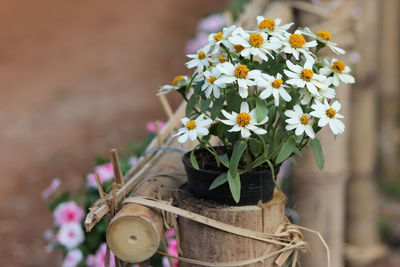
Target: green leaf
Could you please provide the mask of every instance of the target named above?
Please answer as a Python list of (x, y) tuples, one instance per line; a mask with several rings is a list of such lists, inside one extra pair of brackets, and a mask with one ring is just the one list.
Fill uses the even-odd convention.
[(242, 156), (242, 155), (246, 148), (246, 142), (242, 141), (243, 140), (239, 140), (235, 142), (235, 143), (230, 161), (229, 168), (230, 170), (235, 171), (237, 170), (239, 162)]
[(311, 139), (310, 143), (314, 156), (316, 162), (319, 169), (322, 170), (324, 166), (324, 158), (320, 141), (316, 138), (312, 139)]
[(223, 173), (217, 177), (210, 186), (209, 189), (210, 190), (211, 190), (223, 184), (228, 180), (227, 173)]
[(201, 89), (204, 83), (204, 81), (199, 81), (201, 82), (197, 82), (194, 87), (194, 94), (192, 95), (199, 95), (201, 93)]
[(256, 139), (252, 138), (249, 141), (249, 145), (250, 151), (254, 154), (252, 155), (257, 156), (261, 154), (263, 147), (260, 141)]
[(282, 146), (282, 147), (276, 159), (276, 164), (278, 164), (282, 162), (288, 158), (293, 152), (296, 148), (295, 143), (294, 143), (292, 138), (289, 138)]
[(202, 100), (201, 100), (200, 105), (200, 109), (204, 114), (207, 111), (209, 107), (211, 102), (211, 98), (208, 99)]
[(265, 118), (268, 114), (269, 111), (265, 101), (261, 99), (257, 98), (256, 103), (256, 113), (257, 121), (258, 123), (265, 119)]
[(227, 154), (223, 154), (225, 155), (218, 156), (218, 158), (225, 167), (229, 168), (229, 159)]
[(199, 98), (198, 95), (193, 94), (188, 101), (186, 107), (186, 116), (189, 117), (194, 107), (198, 102)]
[(199, 166), (195, 156), (194, 153), (195, 150), (192, 150), (190, 154), (190, 160), (192, 165), (195, 169), (199, 170)]
[(227, 174), (227, 176), (231, 193), (236, 203), (238, 203), (240, 200), (240, 196), (241, 186), (239, 172), (236, 170), (232, 170), (230, 169)]
[(291, 157), (290, 158), (291, 162), (295, 165), (297, 166), (297, 162), (294, 156), (293, 156)]
[(225, 97), (221, 96), (217, 99), (216, 99), (211, 109), (211, 119), (213, 120), (218, 116), (221, 111), (223, 107), (223, 103), (225, 102)]

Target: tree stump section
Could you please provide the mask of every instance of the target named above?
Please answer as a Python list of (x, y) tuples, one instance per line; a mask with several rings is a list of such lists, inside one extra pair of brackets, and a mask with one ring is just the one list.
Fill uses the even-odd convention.
[[(182, 217), (178, 218), (180, 240), (182, 251), (182, 257), (214, 263), (242, 261), (259, 257), (280, 249), (278, 245), (274, 245), (229, 233), (204, 225)], [(273, 199), (269, 202), (256, 206), (243, 206), (239, 207), (218, 205), (201, 200), (197, 200), (187, 192), (181, 192), (177, 194), (176, 203), (179, 207), (227, 224), (256, 231), (270, 233), (275, 233), (279, 225), (284, 222), (284, 215), (286, 196), (281, 192), (275, 191)], [(273, 263), (279, 255), (276, 255), (261, 262), (245, 266), (277, 266)], [(183, 262), (179, 262), (179, 267), (200, 266)]]

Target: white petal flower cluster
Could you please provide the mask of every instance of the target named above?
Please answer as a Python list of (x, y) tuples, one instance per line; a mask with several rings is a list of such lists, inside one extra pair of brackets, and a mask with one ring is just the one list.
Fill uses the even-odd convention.
[[(335, 136), (344, 132), (343, 116), (339, 114), (340, 104), (336, 97), (336, 89), (341, 83), (350, 84), (356, 81), (350, 74), (350, 68), (342, 60), (318, 55), (319, 51), (326, 47), (339, 56), (346, 52), (333, 42), (331, 35), (326, 29), (314, 33), (308, 28), (299, 28), (289, 32), (294, 23), (282, 23), (282, 19), (257, 16), (257, 29), (249, 31), (235, 25), (221, 29), (209, 35), (207, 44), (195, 54), (189, 55), (190, 60), (186, 64), (189, 69), (195, 69), (192, 77), (181, 76), (170, 85), (162, 87), (159, 94), (177, 90), (188, 102), (186, 117), (182, 119), (183, 127), (177, 131), (178, 142), (208, 139), (212, 135), (216, 136), (227, 146), (232, 146), (236, 140), (262, 140), (268, 146), (268, 142), (284, 142), (290, 138), (302, 149), (309, 139), (314, 139), (320, 129), (328, 125)], [(283, 136), (275, 134), (283, 131)], [(279, 147), (283, 144), (273, 144)]]

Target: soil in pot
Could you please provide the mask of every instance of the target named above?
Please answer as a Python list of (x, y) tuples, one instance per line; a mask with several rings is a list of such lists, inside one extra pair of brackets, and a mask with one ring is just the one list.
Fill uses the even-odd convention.
[[(221, 174), (227, 171), (228, 169), (224, 167), (220, 168), (217, 165), (213, 155), (204, 149), (195, 150), (195, 155), (199, 165), (200, 169), (198, 170), (193, 167), (190, 161), (190, 152), (187, 152), (182, 159), (188, 178), (188, 183), (185, 188), (195, 197), (197, 198), (216, 202), (220, 204), (236, 206), (252, 205), (256, 205), (260, 199), (264, 203), (269, 201), (272, 199), (275, 186), (272, 177), (272, 172), (268, 166), (262, 166), (250, 172), (247, 172), (240, 175), (241, 183), (241, 192), (239, 204), (235, 202), (231, 194), (228, 182), (227, 182), (220, 186), (211, 190), (209, 188), (213, 181)], [(224, 154), (225, 152), (219, 147), (215, 148), (219, 153)], [(279, 172), (280, 165), (275, 166), (275, 175)]]

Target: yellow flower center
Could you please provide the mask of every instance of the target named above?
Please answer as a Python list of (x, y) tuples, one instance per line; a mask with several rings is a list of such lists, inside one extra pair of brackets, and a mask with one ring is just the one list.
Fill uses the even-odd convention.
[(277, 79), (272, 82), (272, 87), (277, 88), (278, 88), (283, 84), (283, 80), (281, 79)]
[(221, 54), (219, 57), (219, 62), (222, 63), (227, 62), (228, 58), (227, 60), (227, 57), (223, 57)]
[(330, 32), (323, 30), (320, 31), (316, 34), (321, 38), (327, 41), (330, 41), (331, 39), (331, 37)]
[(301, 48), (306, 42), (304, 36), (301, 34), (291, 34), (289, 39), (289, 43), (295, 48)]
[(337, 111), (331, 107), (331, 109), (330, 107), (327, 111), (326, 109), (326, 114), (329, 118), (333, 118), (336, 114)]
[(310, 69), (303, 69), (301, 72), (300, 76), (301, 78), (302, 79), (308, 82), (310, 81), (314, 74), (312, 70)]
[(245, 79), (247, 76), (249, 72), (248, 66), (240, 64), (242, 65), (238, 65), (234, 71), (236, 77), (238, 78)]
[(244, 127), (249, 124), (251, 120), (251, 116), (247, 113), (246, 112), (242, 112), (238, 114), (236, 120), (239, 125), (239, 126)]
[(198, 58), (201, 60), (205, 58), (206, 56), (204, 52), (203, 51), (199, 51), (198, 54)]
[(196, 128), (196, 122), (193, 120), (191, 120), (187, 122), (186, 125), (186, 126), (188, 130), (192, 130)]
[(276, 25), (274, 21), (275, 20), (269, 19), (264, 19), (259, 25), (259, 29), (263, 29), (267, 28), (271, 31), (274, 30), (274, 29)]
[(215, 82), (216, 78), (214, 76), (210, 76), (207, 81), (208, 81), (208, 82), (213, 84)]
[(335, 61), (333, 64), (333, 68), (335, 72), (339, 73), (343, 73), (341, 72), (345, 69), (345, 65), (344, 62), (339, 60), (340, 61)]
[(219, 32), (213, 36), (214, 40), (218, 42), (219, 41), (223, 39), (223, 35), (222, 32)]
[(178, 82), (184, 79), (183, 76), (178, 76), (174, 77), (174, 78), (172, 82), (173, 85), (177, 86)]
[(244, 48), (242, 45), (234, 45), (234, 48), (237, 53), (241, 52)]
[(303, 114), (300, 119), (300, 121), (303, 125), (307, 125), (307, 123), (308, 123), (310, 119), (304, 114)]
[(252, 33), (251, 35), (250, 33), (250, 37), (249, 40), (250, 44), (254, 47), (259, 47), (264, 43), (264, 39), (261, 34), (256, 33)]

